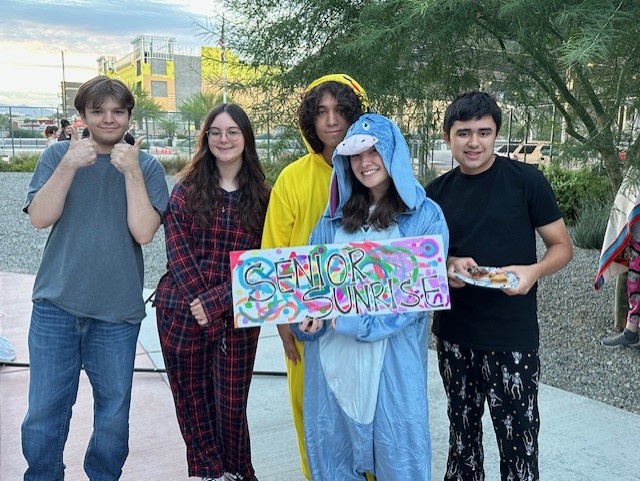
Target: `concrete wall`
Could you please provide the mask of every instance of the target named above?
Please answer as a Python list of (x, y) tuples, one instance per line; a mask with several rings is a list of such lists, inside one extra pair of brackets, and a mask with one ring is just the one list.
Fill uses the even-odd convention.
[(175, 55), (174, 59), (175, 71), (175, 90), (176, 110), (181, 103), (193, 95), (202, 91), (202, 74), (200, 57), (181, 55)]

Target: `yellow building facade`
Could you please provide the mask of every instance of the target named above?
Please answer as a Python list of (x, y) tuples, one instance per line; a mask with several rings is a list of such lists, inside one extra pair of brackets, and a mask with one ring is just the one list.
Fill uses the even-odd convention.
[(139, 88), (146, 92), (165, 111), (176, 111), (176, 82), (175, 67), (174, 38), (142, 35), (132, 41), (133, 51), (121, 59), (116, 59), (112, 57), (99, 57), (98, 62), (98, 68), (99, 74), (106, 75), (117, 78), (133, 88)]
[(142, 35), (132, 41), (133, 48), (131, 53), (119, 59), (108, 56), (101, 57), (97, 60), (99, 74), (118, 78), (132, 88), (140, 88), (166, 112), (177, 111), (181, 103), (197, 93), (211, 93), (222, 98), (226, 93), (229, 99), (248, 107), (256, 100), (254, 96), (240, 88), (256, 75), (255, 69), (246, 66), (227, 48), (202, 46), (198, 56), (192, 53), (176, 52), (175, 38)]

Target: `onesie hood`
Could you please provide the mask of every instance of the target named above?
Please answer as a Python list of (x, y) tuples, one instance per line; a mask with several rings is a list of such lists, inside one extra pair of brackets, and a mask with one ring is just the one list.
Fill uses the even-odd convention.
[[(369, 106), (369, 102), (368, 97), (365, 91), (359, 83), (349, 75), (340, 73), (332, 74), (325, 75), (316, 79), (307, 86), (304, 92), (308, 92), (319, 85), (328, 82), (337, 82), (349, 86), (356, 94), (360, 98), (364, 110), (367, 110)], [(304, 144), (309, 153), (314, 153), (314, 152), (306, 137), (301, 133)]]
[(349, 128), (343, 141), (337, 146), (332, 158), (334, 167), (331, 181), (329, 205), (332, 217), (343, 208), (346, 201), (350, 198), (352, 191), (352, 180), (349, 170), (351, 169), (349, 157), (360, 153), (372, 147), (376, 148), (393, 183), (401, 198), (409, 209), (414, 209), (418, 200), (418, 191), (423, 190), (414, 175), (409, 148), (405, 139), (396, 123), (382, 115), (371, 113), (365, 113), (353, 124)]

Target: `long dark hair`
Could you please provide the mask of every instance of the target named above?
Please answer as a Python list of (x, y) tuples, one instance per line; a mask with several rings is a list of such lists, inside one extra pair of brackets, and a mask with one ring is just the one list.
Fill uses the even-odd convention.
[(396, 223), (399, 215), (406, 210), (407, 206), (402, 200), (396, 189), (395, 184), (391, 180), (387, 191), (377, 203), (374, 210), (370, 214), (370, 207), (373, 201), (370, 191), (355, 176), (349, 167), (348, 172), (352, 182), (352, 193), (349, 199), (345, 204), (343, 210), (343, 217), (341, 221), (341, 225), (344, 230), (349, 233), (355, 232), (365, 225), (368, 225), (376, 230), (385, 230)]
[(198, 219), (200, 225), (204, 230), (209, 228), (218, 204), (223, 196), (220, 186), (220, 174), (215, 157), (209, 148), (206, 130), (218, 115), (224, 112), (228, 113), (241, 130), (245, 143), (242, 155), (242, 165), (236, 176), (239, 191), (238, 206), (239, 221), (245, 230), (252, 233), (258, 233), (262, 231), (270, 190), (265, 181), (265, 176), (257, 153), (254, 132), (250, 121), (246, 113), (239, 105), (222, 103), (214, 107), (207, 115), (202, 123), (203, 127), (199, 133), (196, 146), (197, 150), (192, 159), (178, 175), (179, 180), (184, 183), (186, 191), (185, 196), (187, 208), (192, 215)]
[(356, 121), (365, 111), (360, 97), (347, 85), (334, 81), (330, 81), (320, 84), (305, 93), (297, 111), (298, 121), (302, 133), (315, 153), (324, 151), (324, 144), (317, 135), (315, 125), (315, 121), (318, 115), (319, 105), (322, 98), (325, 93), (330, 93), (335, 99), (343, 116), (349, 125)]

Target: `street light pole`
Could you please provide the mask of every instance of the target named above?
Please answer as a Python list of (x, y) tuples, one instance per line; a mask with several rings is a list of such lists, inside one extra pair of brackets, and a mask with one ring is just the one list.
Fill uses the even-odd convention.
[(227, 94), (226, 89), (227, 91), (226, 70), (226, 63), (225, 40), (224, 35), (225, 19), (223, 15), (222, 20), (221, 37), (219, 43), (221, 50), (221, 61), (222, 79), (223, 103), (227, 103)]
[(61, 50), (62, 70), (62, 100), (63, 116), (67, 117), (66, 116), (67, 107), (66, 96), (66, 88), (65, 71), (64, 50)]

